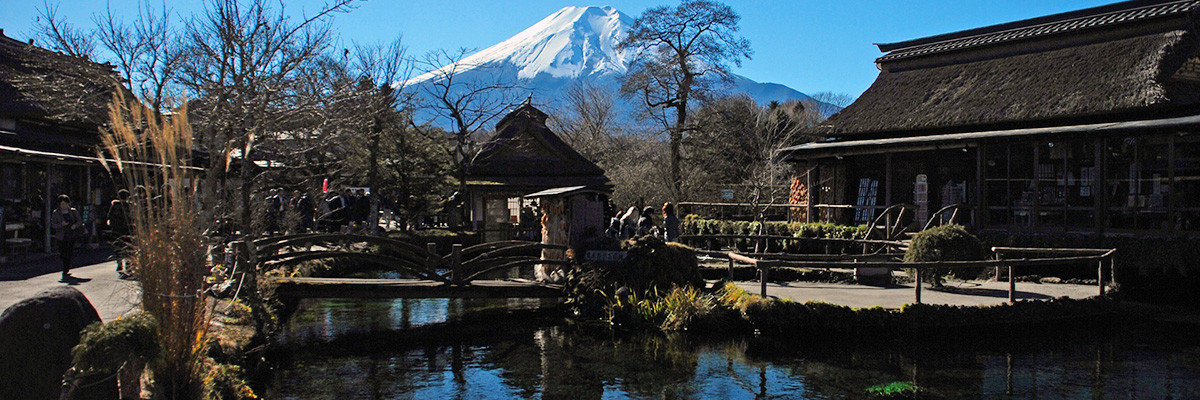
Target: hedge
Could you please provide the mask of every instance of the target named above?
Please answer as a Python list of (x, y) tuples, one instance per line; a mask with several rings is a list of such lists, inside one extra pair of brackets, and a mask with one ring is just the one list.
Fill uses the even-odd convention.
[[(824, 238), (853, 239), (863, 237), (868, 229), (866, 225), (854, 227), (827, 223), (809, 223), (765, 222), (765, 234), (769, 236), (788, 236), (808, 238)], [(688, 215), (681, 222), (680, 230), (682, 235), (756, 235), (760, 233), (760, 222), (702, 219), (695, 215)], [(766, 249), (758, 249), (764, 252), (783, 252), (803, 254), (826, 253), (826, 245), (821, 243), (796, 241), (770, 240), (766, 243)], [(862, 251), (858, 245), (835, 243), (827, 249), (832, 253), (840, 253)], [(733, 245), (738, 251), (747, 252), (755, 250), (755, 239), (738, 239), (733, 241)], [(691, 243), (695, 247), (710, 249), (722, 247), (724, 241), (714, 240)]]

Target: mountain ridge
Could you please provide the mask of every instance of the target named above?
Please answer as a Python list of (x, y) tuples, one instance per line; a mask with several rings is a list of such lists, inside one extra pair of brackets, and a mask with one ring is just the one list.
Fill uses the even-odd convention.
[[(536, 102), (553, 108), (562, 105), (567, 89), (574, 84), (586, 83), (615, 91), (619, 88), (621, 78), (628, 70), (634, 55), (630, 52), (619, 49), (618, 45), (633, 24), (634, 19), (610, 6), (569, 6), (563, 8), (507, 39), (463, 58), (459, 63), (446, 65), (408, 80), (403, 85), (416, 87), (419, 93), (423, 93), (422, 86), (431, 84), (453, 67), (456, 80), (477, 81), (497, 79), (529, 90), (537, 97)], [(737, 74), (731, 74), (729, 94), (744, 93), (763, 105), (773, 101), (812, 100), (808, 95), (779, 83), (761, 83)]]

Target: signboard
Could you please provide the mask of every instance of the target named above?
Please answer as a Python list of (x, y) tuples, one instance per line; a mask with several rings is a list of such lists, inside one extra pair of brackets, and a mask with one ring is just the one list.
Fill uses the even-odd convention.
[(584, 258), (585, 261), (612, 262), (617, 262), (624, 261), (628, 255), (626, 251), (612, 251), (590, 250), (585, 253)]
[(730, 189), (725, 189), (721, 190), (721, 198), (724, 200), (733, 200), (734, 198), (734, 191)]

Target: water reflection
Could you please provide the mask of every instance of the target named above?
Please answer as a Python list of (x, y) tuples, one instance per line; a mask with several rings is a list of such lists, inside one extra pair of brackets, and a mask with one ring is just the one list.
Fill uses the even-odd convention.
[(1200, 347), (1188, 340), (1177, 340), (1150, 332), (1116, 332), (1038, 340), (992, 340), (968, 344), (950, 338), (914, 343), (888, 342), (812, 342), (802, 338), (703, 338), (685, 335), (617, 335), (576, 328), (553, 319), (509, 318), (503, 313), (480, 319), (467, 317), (515, 306), (532, 310), (538, 302), (435, 300), (398, 300), (393, 302), (351, 301), (319, 301), (304, 305), (285, 334), (282, 370), (275, 377), (267, 397), (290, 399), (394, 399), (437, 398), (480, 399), (539, 398), (543, 399), (706, 398), (750, 399), (763, 398), (831, 399), (861, 398), (868, 386), (895, 381), (915, 381), (936, 398), (1200, 398)]

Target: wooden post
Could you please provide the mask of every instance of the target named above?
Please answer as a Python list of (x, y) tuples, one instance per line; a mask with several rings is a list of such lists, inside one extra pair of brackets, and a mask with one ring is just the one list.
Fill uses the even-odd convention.
[(806, 213), (806, 223), (811, 223), (817, 221), (814, 215), (816, 211), (816, 203), (818, 200), (817, 186), (818, 180), (816, 174), (818, 173), (817, 164), (815, 159), (809, 159), (806, 165), (807, 170), (806, 177), (807, 192)]
[(761, 263), (754, 264), (759, 267), (760, 271), (760, 294), (763, 298), (767, 298), (767, 289), (768, 269), (770, 265)]
[(728, 271), (729, 279), (732, 280), (734, 279), (734, 262), (733, 257), (729, 259), (728, 267)]
[(431, 272), (438, 266), (440, 257), (438, 255), (437, 247), (436, 243), (428, 242), (426, 246), (427, 256), (426, 263)]
[(451, 259), (450, 263), (451, 275), (451, 281), (455, 284), (461, 284), (464, 283), (459, 280), (463, 278), (461, 269), (462, 255), (462, 244), (456, 244), (458, 243), (452, 245)]
[(1098, 286), (1099, 296), (1105, 296), (1105, 290), (1103, 277), (1104, 261), (1100, 260), (1098, 263)]
[(921, 272), (921, 268), (914, 268), (915, 272), (915, 304), (921, 304), (921, 281), (922, 277)]
[(1009, 285), (1008, 300), (1010, 304), (1015, 304), (1016, 299), (1015, 294), (1015, 282), (1013, 269), (1012, 265), (1008, 267), (1008, 281)]

